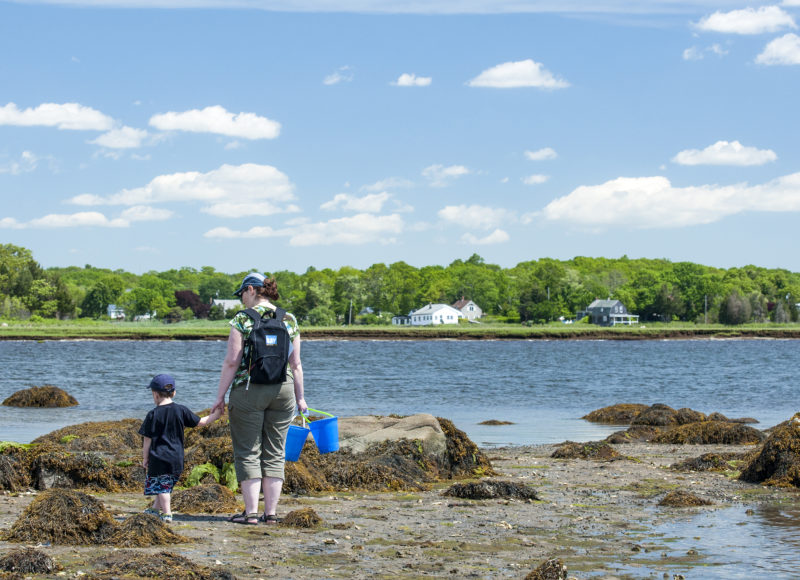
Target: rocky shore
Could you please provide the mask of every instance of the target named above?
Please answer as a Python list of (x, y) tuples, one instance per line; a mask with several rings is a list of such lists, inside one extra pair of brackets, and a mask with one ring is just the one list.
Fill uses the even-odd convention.
[(309, 439), (298, 462), (289, 464), (278, 524), (241, 525), (229, 522), (227, 517), (241, 509), (241, 497), (230, 491), (237, 485), (226, 479), (230, 449), (226, 421), (192, 431), (187, 441), (187, 472), (173, 500), (176, 512), (170, 525), (142, 512), (147, 503), (139, 489), (142, 472), (131, 459), (138, 452), (137, 421), (86, 423), (55, 431), (26, 446), (0, 444), (0, 578), (271, 578), (523, 578), (534, 580), (653, 578), (703, 578), (719, 566), (746, 567), (748, 554), (726, 550), (726, 542), (738, 539), (738, 529), (695, 528), (677, 542), (659, 528), (695, 515), (735, 512), (747, 517), (772, 504), (800, 509), (800, 414), (765, 432), (748, 426), (749, 419), (733, 419), (670, 407), (623, 404), (590, 412), (589, 419), (630, 423), (630, 427), (598, 442), (479, 449), (448, 420), (427, 415), (346, 418), (340, 430), (342, 450), (321, 456)]
[[(732, 472), (691, 472), (669, 469), (674, 464), (708, 453), (719, 454), (741, 452), (741, 446), (699, 445), (664, 445), (637, 443), (618, 446), (622, 456), (611, 461), (551, 458), (556, 446), (546, 445), (486, 450), (499, 480), (523, 484), (536, 492), (536, 500), (507, 497), (468, 500), (443, 494), (451, 484), (436, 484), (430, 490), (410, 492), (341, 492), (283, 496), (281, 515), (309, 507), (320, 517), (320, 523), (307, 529), (287, 526), (246, 526), (229, 523), (223, 514), (177, 514), (169, 529), (192, 541), (135, 549), (157, 560), (166, 552), (188, 559), (203, 571), (199, 577), (276, 578), (308, 579), (331, 578), (523, 578), (547, 559), (559, 558), (572, 578), (704, 577), (696, 571), (709, 564), (702, 552), (677, 551), (652, 530), (661, 523), (697, 510), (721, 510), (737, 505), (754, 506), (767, 502), (796, 500), (795, 492), (747, 484), (731, 477)], [(121, 577), (103, 574), (107, 563), (127, 550), (104, 546), (50, 545), (38, 546), (63, 568), (60, 577)], [(96, 494), (115, 519), (121, 522), (141, 512), (146, 502), (138, 492)], [(5, 493), (1, 499), (0, 530), (9, 530), (38, 493)], [(704, 507), (670, 507), (658, 505), (673, 490), (684, 490), (711, 503)], [(2, 541), (0, 555), (34, 544)], [(714, 530), (698, 530), (698, 536)]]

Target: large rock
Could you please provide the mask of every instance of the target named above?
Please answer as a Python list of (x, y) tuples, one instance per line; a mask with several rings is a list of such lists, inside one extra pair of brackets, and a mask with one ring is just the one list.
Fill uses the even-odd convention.
[(411, 416), (401, 417), (360, 416), (346, 417), (339, 417), (338, 422), (340, 448), (349, 450), (355, 453), (363, 452), (370, 444), (403, 439), (420, 441), (425, 453), (433, 456), (440, 457), (446, 453), (447, 445), (446, 438), (438, 420), (431, 414), (416, 414)]

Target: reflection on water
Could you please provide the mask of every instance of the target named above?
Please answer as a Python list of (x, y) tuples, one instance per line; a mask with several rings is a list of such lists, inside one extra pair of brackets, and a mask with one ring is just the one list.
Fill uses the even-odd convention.
[(653, 532), (661, 536), (665, 544), (658, 548), (667, 553), (670, 559), (684, 557), (690, 549), (698, 552), (700, 566), (677, 565), (671, 568), (670, 572), (683, 574), (688, 578), (731, 579), (800, 579), (800, 499), (798, 503), (760, 506), (753, 510), (739, 506), (683, 515), (666, 523), (655, 526)]

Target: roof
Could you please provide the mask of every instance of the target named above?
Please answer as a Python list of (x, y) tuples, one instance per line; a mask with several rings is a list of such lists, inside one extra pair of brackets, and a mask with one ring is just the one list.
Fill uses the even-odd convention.
[(603, 300), (599, 299), (595, 299), (587, 308), (587, 310), (591, 308), (609, 308), (619, 303), (621, 304), (620, 300), (613, 299), (615, 300), (609, 299)]
[(471, 303), (475, 303), (471, 300), (462, 298), (454, 303), (452, 306), (457, 309), (461, 309)]
[[(451, 306), (446, 304), (436, 303), (438, 304), (429, 304), (413, 312), (413, 315), (422, 315), (431, 314), (436, 312), (442, 309), (455, 309)], [(460, 315), (460, 311), (456, 310)]]

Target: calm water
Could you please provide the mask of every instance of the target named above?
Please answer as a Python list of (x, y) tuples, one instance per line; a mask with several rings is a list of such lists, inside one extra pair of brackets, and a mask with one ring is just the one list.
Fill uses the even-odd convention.
[[(602, 439), (617, 428), (589, 424), (579, 418), (593, 409), (616, 403), (664, 403), (676, 408), (687, 407), (707, 413), (718, 411), (730, 417), (755, 417), (765, 429), (789, 418), (797, 411), (797, 370), (800, 366), (800, 342), (785, 340), (689, 340), (655, 342), (573, 341), (304, 341), (302, 355), (306, 379), (306, 399), (311, 407), (338, 415), (430, 413), (450, 419), (474, 441), (484, 446)], [(176, 377), (179, 401), (198, 411), (209, 407), (214, 400), (225, 342), (87, 341), (31, 342), (0, 342), (0, 400), (32, 385), (55, 384), (73, 395), (81, 405), (66, 409), (18, 409), (0, 406), (0, 439), (24, 442), (69, 424), (144, 416), (153, 403), (147, 386), (152, 375), (168, 371)], [(711, 566), (676, 570), (692, 578), (800, 578), (800, 510), (797, 506), (763, 507), (750, 517), (739, 507), (689, 513), (655, 529), (673, 555), (685, 554), (688, 549), (697, 549)], [(479, 426), (480, 420), (505, 419), (516, 424), (499, 427)], [(656, 574), (645, 567), (624, 571), (639, 577)]]
[[(625, 402), (689, 407), (707, 413), (718, 411), (730, 417), (748, 416), (758, 419), (762, 429), (786, 420), (797, 410), (797, 370), (800, 366), (800, 342), (787, 340), (749, 340), (745, 341), (690, 340), (673, 341), (304, 341), (302, 355), (306, 380), (306, 400), (311, 407), (338, 415), (430, 413), (450, 419), (480, 445), (520, 444), (602, 439), (616, 428), (589, 424), (579, 418), (598, 407)], [(153, 403), (147, 386), (152, 375), (167, 371), (176, 377), (179, 401), (198, 411), (209, 407), (214, 399), (226, 343), (195, 341), (13, 341), (0, 343), (0, 400), (32, 385), (53, 384), (72, 394), (81, 405), (66, 409), (18, 409), (0, 406), (0, 440), (27, 441), (63, 426), (82, 422), (144, 416)], [(510, 420), (516, 424), (502, 427), (479, 426), (486, 419)]]

